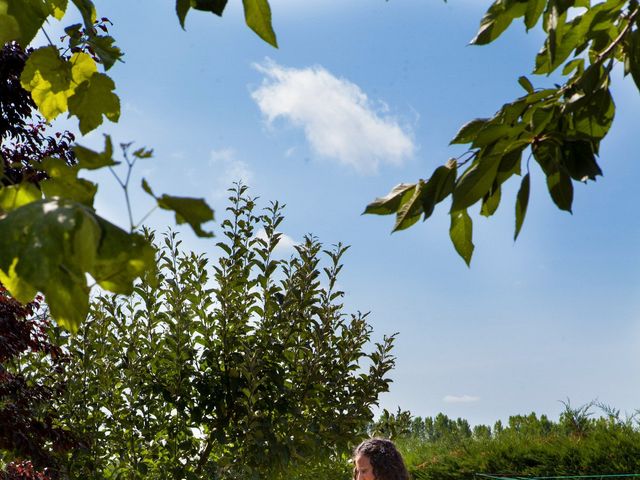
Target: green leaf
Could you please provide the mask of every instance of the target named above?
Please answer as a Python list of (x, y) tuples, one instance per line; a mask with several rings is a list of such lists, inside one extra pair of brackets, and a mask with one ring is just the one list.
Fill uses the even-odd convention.
[(73, 54), (69, 60), (71, 67), (72, 83), (74, 88), (86, 80), (90, 79), (98, 69), (96, 63), (89, 54), (82, 52), (78, 52)]
[(547, 186), (551, 197), (554, 202), (561, 210), (565, 210), (571, 212), (571, 208), (573, 197), (573, 187), (570, 176), (562, 163), (563, 159), (561, 150), (559, 146), (551, 141), (544, 141), (537, 145), (533, 149), (534, 157), (542, 168), (546, 176)]
[(150, 186), (146, 180), (146, 179), (143, 178), (141, 184), (142, 189), (148, 194), (153, 197), (157, 199), (154, 194)]
[(143, 147), (141, 147), (133, 152), (133, 156), (139, 159), (143, 159), (152, 158), (153, 156), (153, 149), (147, 149)]
[(562, 71), (562, 75), (568, 75), (576, 69), (580, 75), (584, 70), (584, 58), (578, 58), (570, 61), (566, 63)]
[(531, 117), (530, 123), (531, 133), (536, 136), (543, 132), (549, 125), (553, 120), (555, 124), (559, 120), (555, 117), (559, 116), (559, 109), (552, 107), (548, 108), (536, 108)]
[(223, 16), (222, 15), (227, 3), (227, 0), (191, 0), (191, 7), (195, 9), (205, 11), (209, 11), (219, 16)]
[(0, 190), (0, 217), (4, 214), (29, 203), (42, 199), (42, 193), (37, 186), (30, 182), (24, 182), (15, 185), (3, 186)]
[(457, 183), (453, 192), (453, 201), (451, 209), (452, 212), (465, 209), (480, 200), (490, 189), (496, 177), (497, 171), (500, 164), (501, 157), (497, 155), (491, 155), (493, 156), (483, 157), (478, 160), (462, 174)]
[(586, 95), (580, 100), (569, 106), (567, 110), (573, 113), (573, 124), (575, 131), (597, 140), (604, 138), (608, 132), (613, 122), (615, 114), (615, 104), (608, 88), (602, 88), (590, 95)]
[(87, 316), (89, 289), (86, 276), (87, 272), (103, 287), (119, 293), (128, 293), (132, 291), (134, 278), (154, 268), (155, 262), (152, 247), (139, 235), (127, 233), (96, 216), (94, 211), (78, 203), (63, 199), (52, 199), (33, 202), (12, 211), (0, 221), (0, 280), (20, 302), (28, 302), (39, 291), (44, 293), (53, 316), (60, 325), (73, 332)]
[(191, 4), (190, 0), (176, 0), (176, 13), (178, 17), (181, 27), (185, 30), (185, 22), (186, 16), (190, 8), (190, 4)]
[(188, 223), (199, 237), (212, 237), (213, 233), (202, 230), (201, 224), (214, 220), (214, 212), (209, 206), (204, 199), (171, 196), (165, 194), (158, 198), (154, 193), (146, 180), (142, 178), (142, 189), (151, 196), (156, 199), (158, 206), (163, 209), (175, 212), (175, 219), (178, 224)]
[(488, 217), (494, 214), (498, 207), (501, 199), (501, 190), (500, 185), (494, 188), (484, 196), (481, 208), (481, 215)]
[(515, 214), (516, 222), (515, 228), (514, 241), (516, 240), (520, 232), (527, 212), (530, 190), (530, 175), (528, 172), (523, 178), (521, 184), (519, 191), (518, 191), (515, 209), (516, 210)]
[(496, 183), (499, 185), (503, 183), (515, 174), (520, 174), (521, 168), (522, 153), (524, 148), (517, 148), (505, 154), (500, 162), (496, 176)]
[(574, 180), (585, 182), (589, 179), (595, 181), (597, 176), (602, 176), (602, 171), (596, 161), (591, 142), (578, 140), (580, 141), (568, 141), (563, 144), (563, 161), (568, 173)]
[(105, 135), (105, 147), (104, 151), (100, 153), (79, 145), (72, 147), (78, 161), (78, 167), (81, 169), (93, 170), (105, 167), (115, 166), (120, 163), (113, 160), (113, 147), (111, 138), (109, 135)]
[(66, 12), (68, 4), (68, 0), (48, 0), (50, 10), (51, 8), (51, 13), (57, 20), (61, 20)]
[(89, 272), (101, 287), (112, 292), (127, 295), (133, 291), (133, 281), (145, 273), (154, 272), (156, 267), (155, 250), (144, 237), (135, 233), (129, 233), (100, 217), (95, 217), (101, 229), (101, 241), (95, 256), (95, 263)]
[(88, 311), (88, 289), (84, 273), (91, 264), (91, 258), (86, 252), (86, 246), (97, 246), (99, 239), (99, 230), (97, 225), (84, 209), (65, 201), (47, 200), (30, 203), (12, 212), (0, 221), (0, 280), (20, 302), (29, 301), (37, 291), (42, 291), (54, 317), (60, 325), (72, 331), (85, 319)]
[(534, 93), (534, 87), (526, 76), (520, 76), (518, 80), (518, 82), (525, 90), (528, 94)]
[(553, 200), (559, 209), (571, 212), (573, 197), (573, 187), (570, 176), (569, 176), (564, 168), (559, 168), (547, 175), (547, 183), (548, 189)]
[(246, 24), (261, 38), (272, 46), (276, 48), (278, 47), (275, 33), (272, 27), (271, 10), (267, 0), (243, 0), (244, 11)]
[(525, 14), (525, 25), (527, 30), (529, 30), (535, 26), (543, 12), (546, 5), (546, 0), (530, 0), (527, 2), (527, 6)]
[(443, 200), (453, 192), (454, 187), (457, 174), (457, 165), (455, 160), (449, 160), (446, 165), (438, 167), (434, 172), (428, 181), (423, 191), (422, 198), (422, 205), (424, 212), (424, 220), (430, 217), (433, 212), (435, 205)]
[(93, 25), (96, 20), (96, 10), (94, 5), (91, 0), (72, 0), (75, 5), (81, 13), (86, 29), (89, 30), (93, 28)]
[(172, 196), (164, 194), (157, 199), (159, 208), (175, 212), (175, 219), (178, 224), (188, 223), (198, 237), (213, 237), (213, 232), (203, 231), (201, 224), (214, 220), (214, 213), (204, 199), (198, 198), (182, 197)]
[(47, 158), (42, 162), (41, 168), (48, 173), (49, 178), (40, 185), (46, 198), (58, 197), (72, 200), (91, 207), (93, 203), (97, 188), (96, 184), (87, 180), (77, 178), (78, 166), (68, 166), (63, 159), (56, 158)]
[(485, 147), (495, 142), (499, 139), (505, 137), (512, 137), (514, 133), (514, 130), (512, 126), (504, 124), (489, 123), (479, 131), (473, 140), (472, 145), (473, 148), (481, 147)]
[[(596, 35), (610, 29), (617, 35), (617, 32), (613, 26), (614, 19), (618, 18), (618, 14), (613, 15), (608, 11), (612, 7), (611, 2), (604, 2), (588, 9), (584, 13), (573, 18), (571, 22), (565, 23), (566, 17), (566, 11), (562, 12), (556, 8), (551, 8), (548, 20), (548, 37), (544, 47), (537, 56), (535, 74), (549, 74), (557, 68), (574, 52), (574, 56), (580, 53)], [(614, 40), (612, 36), (604, 42), (608, 45)]]
[[(7, 40), (16, 40), (25, 49), (33, 39), (51, 12), (47, 7), (46, 3), (41, 0), (4, 0), (0, 5), (0, 11), (5, 15), (13, 19), (5, 18), (2, 26), (10, 28), (8, 31), (2, 30), (2, 37), (13, 37)], [(18, 35), (14, 36), (16, 32), (14, 28), (18, 26)]]
[(636, 29), (629, 34), (629, 38), (627, 55), (629, 70), (637, 88), (640, 89), (640, 30)]
[(418, 221), (423, 212), (423, 202), (422, 196), (424, 192), (426, 184), (423, 180), (420, 180), (417, 185), (410, 199), (403, 204), (397, 211), (396, 221), (392, 232), (403, 230), (410, 227)]
[(464, 144), (471, 143), (480, 130), (486, 125), (489, 119), (485, 118), (477, 118), (467, 123), (462, 127), (455, 136), (453, 140), (451, 140), (450, 144)]
[(105, 70), (109, 70), (114, 65), (116, 61), (121, 61), (123, 54), (119, 47), (114, 45), (115, 39), (110, 36), (91, 36), (88, 43), (99, 58), (104, 66)]
[(118, 97), (113, 92), (115, 85), (111, 78), (101, 73), (96, 73), (90, 79), (83, 82), (77, 87), (74, 94), (69, 99), (69, 112), (79, 118), (79, 125), (82, 133), (86, 134), (101, 125), (103, 121), (102, 117), (105, 116), (111, 121), (115, 122), (119, 119), (120, 111), (120, 102)]
[(51, 46), (37, 49), (28, 58), (21, 76), (21, 86), (30, 93), (39, 110), (49, 122), (62, 113), (67, 111), (67, 99), (73, 93), (71, 65), (60, 57), (55, 47)]
[(466, 210), (460, 210), (451, 212), (451, 223), (449, 232), (451, 240), (457, 252), (465, 261), (468, 267), (470, 263), (474, 248), (472, 241), (472, 230), (473, 228), (472, 221)]
[(479, 30), (475, 37), (471, 40), (470, 44), (481, 45), (488, 44), (497, 38), (511, 23), (514, 19), (524, 15), (527, 9), (527, 2), (523, 2), (515, 0), (496, 0), (490, 7), (482, 19)]
[(3, 45), (11, 41), (16, 40), (20, 38), (20, 28), (18, 22), (14, 16), (4, 13), (0, 13), (0, 44)]
[(383, 197), (377, 198), (367, 206), (363, 214), (369, 214), (386, 215), (396, 213), (402, 204), (410, 199), (416, 187), (416, 184), (407, 184), (403, 183), (395, 186), (390, 193)]

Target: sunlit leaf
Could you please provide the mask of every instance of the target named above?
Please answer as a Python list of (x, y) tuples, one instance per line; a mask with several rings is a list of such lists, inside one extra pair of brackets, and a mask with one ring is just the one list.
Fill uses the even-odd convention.
[(277, 41), (275, 33), (272, 27), (271, 10), (267, 0), (243, 0), (244, 11), (246, 24), (259, 36), (268, 43), (277, 48)]
[(81, 132), (85, 134), (93, 130), (103, 123), (103, 116), (114, 122), (119, 119), (120, 111), (120, 102), (118, 97), (113, 92), (115, 85), (111, 78), (101, 73), (95, 73), (90, 79), (83, 82), (76, 88), (75, 92), (69, 99), (69, 112), (79, 118), (79, 124)]
[(466, 210), (460, 210), (451, 212), (451, 223), (449, 232), (451, 240), (458, 254), (464, 259), (465, 262), (469, 267), (474, 248), (472, 240), (472, 230), (473, 228), (472, 221)]
[(500, 0), (496, 0), (490, 7), (482, 19), (479, 30), (470, 43), (477, 45), (481, 45), (489, 43), (496, 39), (511, 23), (514, 19), (523, 16), (527, 9), (527, 2), (521, 2)]
[(56, 48), (52, 46), (38, 48), (28, 58), (21, 76), (21, 84), (26, 90), (31, 92), (32, 97), (39, 110), (48, 121), (52, 120), (62, 113), (67, 111), (67, 99), (73, 93), (71, 64), (60, 57)]
[(396, 213), (399, 207), (402, 205), (403, 201), (408, 201), (416, 187), (416, 184), (404, 184), (404, 183), (395, 186), (390, 193), (384, 197), (378, 198), (368, 205), (363, 213), (364, 214), (371, 214), (386, 215)]
[(403, 230), (416, 223), (420, 218), (423, 212), (423, 201), (422, 197), (426, 185), (424, 181), (420, 180), (416, 186), (412, 196), (398, 209), (395, 224), (392, 232)]
[(547, 2), (546, 0), (528, 0), (525, 15), (525, 25), (528, 31), (535, 26), (543, 12)]
[(0, 190), (0, 216), (24, 205), (42, 199), (42, 192), (32, 182), (24, 182), (16, 185), (3, 186)]
[(477, 134), (487, 123), (490, 120), (486, 118), (478, 118), (471, 121), (466, 124), (458, 131), (453, 140), (451, 140), (450, 144), (464, 144), (471, 143), (474, 139)]
[(94, 60), (89, 54), (82, 52), (77, 52), (72, 55), (70, 59), (72, 80), (74, 84), (74, 87), (91, 78), (97, 70), (97, 66)]
[(68, 4), (68, 0), (48, 0), (51, 10), (52, 15), (58, 20), (61, 20), (66, 12)]

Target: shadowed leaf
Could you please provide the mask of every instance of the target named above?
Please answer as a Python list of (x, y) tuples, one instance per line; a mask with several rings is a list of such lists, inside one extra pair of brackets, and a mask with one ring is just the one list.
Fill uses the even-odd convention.
[(515, 228), (514, 241), (516, 240), (521, 230), (527, 212), (530, 189), (530, 176), (528, 172), (523, 178), (517, 195), (517, 199), (515, 209), (515, 217), (516, 221)]

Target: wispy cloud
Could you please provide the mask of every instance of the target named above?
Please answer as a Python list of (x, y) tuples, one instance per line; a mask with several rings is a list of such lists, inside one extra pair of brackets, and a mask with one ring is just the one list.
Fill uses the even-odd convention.
[(442, 399), (446, 403), (475, 403), (480, 401), (480, 397), (468, 395), (447, 395)]
[(231, 148), (224, 148), (222, 149), (215, 149), (211, 151), (209, 163), (213, 170), (213, 177), (215, 178), (213, 195), (220, 198), (227, 196), (227, 190), (232, 187), (233, 182), (242, 182), (243, 184), (251, 186), (254, 178), (253, 172), (246, 162), (237, 158), (237, 154), (235, 150)]
[(261, 86), (252, 92), (252, 96), (269, 122), (282, 118), (303, 129), (308, 142), (313, 150), (324, 157), (330, 158), (349, 166), (361, 173), (375, 173), (380, 164), (400, 165), (415, 152), (415, 146), (408, 132), (388, 112), (388, 107), (380, 102), (381, 108), (375, 107), (364, 92), (355, 84), (345, 79), (337, 78), (321, 66), (300, 69), (283, 67), (272, 61), (268, 60), (254, 67), (266, 76)]

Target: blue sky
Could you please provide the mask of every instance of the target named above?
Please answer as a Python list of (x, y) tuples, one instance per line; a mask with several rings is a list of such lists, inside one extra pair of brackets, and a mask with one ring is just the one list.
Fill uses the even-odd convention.
[[(557, 416), (568, 397), (575, 406), (596, 399), (630, 413), (640, 406), (640, 234), (636, 182), (639, 175), (637, 123), (640, 97), (634, 84), (617, 73), (614, 90), (617, 107), (616, 122), (601, 150), (600, 162), (605, 174), (594, 184), (576, 186), (573, 216), (557, 210), (547, 194), (543, 176), (535, 169), (529, 211), (518, 242), (513, 243), (515, 184), (505, 190), (500, 211), (488, 220), (473, 213), (475, 253), (470, 270), (457, 256), (448, 238), (447, 204), (441, 205), (429, 221), (391, 236), (392, 217), (360, 216), (366, 204), (400, 182), (414, 182), (463, 150), (447, 146), (459, 127), (472, 118), (491, 115), (503, 104), (522, 94), (516, 78), (531, 71), (542, 36), (517, 25), (490, 47), (467, 47), (490, 1), (402, 1), (272, 0), (272, 9), (280, 50), (270, 48), (244, 26), (240, 1), (231, 1), (223, 19), (194, 10), (187, 15), (187, 32), (181, 31), (171, 2), (111, 0), (98, 13), (115, 23), (111, 31), (126, 55), (111, 71), (123, 104), (121, 119), (80, 140), (82, 144), (99, 147), (106, 132), (117, 142), (131, 141), (154, 148), (157, 158), (140, 165), (135, 182), (145, 175), (156, 192), (205, 197), (222, 214), (226, 187), (239, 178), (249, 183), (255, 196), (287, 204), (283, 230), (294, 243), (310, 232), (329, 245), (340, 241), (350, 245), (341, 281), (348, 309), (370, 311), (376, 337), (399, 331), (391, 391), (381, 397), (381, 406), (393, 410), (399, 406), (423, 417), (443, 412), (475, 423), (491, 423), (517, 413), (537, 412)], [(126, 225), (125, 209), (113, 180), (102, 177), (97, 209), (121, 225)], [(215, 255), (214, 241), (201, 241), (185, 230), (185, 245)], [(161, 230), (171, 222), (170, 216), (158, 213), (148, 223)], [(136, 193), (136, 208), (141, 217), (150, 203)], [(551, 84), (550, 78), (534, 78), (536, 88)]]

